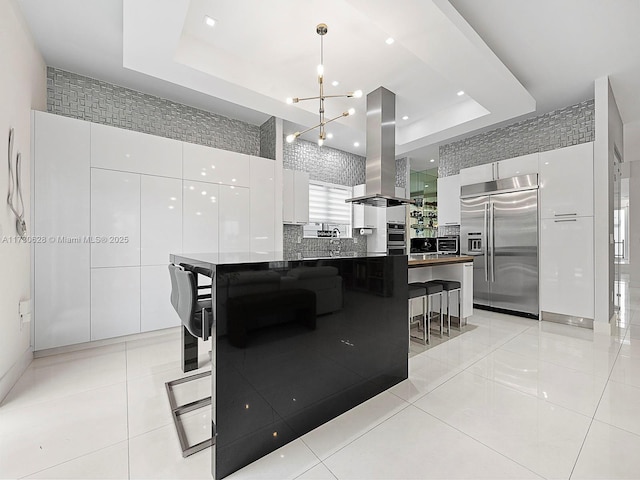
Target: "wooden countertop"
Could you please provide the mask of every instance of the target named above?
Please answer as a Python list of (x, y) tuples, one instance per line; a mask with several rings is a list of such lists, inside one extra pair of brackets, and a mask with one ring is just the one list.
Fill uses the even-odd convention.
[(462, 255), (450, 255), (428, 254), (410, 254), (408, 257), (408, 267), (420, 267), (452, 264), (473, 262), (474, 258), (472, 256)]

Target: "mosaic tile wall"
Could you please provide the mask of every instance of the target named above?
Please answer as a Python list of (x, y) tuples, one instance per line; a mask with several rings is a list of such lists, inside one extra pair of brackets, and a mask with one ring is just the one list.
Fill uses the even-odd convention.
[(460, 169), (532, 153), (545, 151), (588, 142), (595, 141), (594, 112), (594, 100), (588, 100), (580, 103), (529, 119), (445, 145), (439, 146), (439, 159), (438, 176), (443, 177), (459, 173)]
[[(461, 168), (465, 168), (532, 153), (552, 150), (595, 140), (595, 109), (594, 100), (589, 100), (560, 109), (529, 119), (439, 147), (439, 159), (438, 176), (442, 177), (458, 174)], [(438, 235), (459, 235), (459, 226), (447, 226), (438, 228)]]
[[(285, 169), (299, 170), (309, 172), (311, 180), (316, 180), (336, 184), (352, 186), (365, 183), (365, 157), (327, 147), (318, 147), (316, 143), (300, 140), (290, 143), (284, 141), (283, 162)], [(284, 225), (283, 240), (283, 250), (288, 253), (300, 253), (304, 255), (316, 253), (328, 253), (330, 245), (328, 239), (309, 239), (301, 238), (301, 244), (297, 243), (298, 238), (303, 236), (303, 227), (295, 225)], [(363, 253), (367, 251), (366, 237), (354, 232), (354, 239), (340, 239), (342, 252), (354, 251)], [(396, 187), (406, 187), (406, 172), (407, 158), (396, 160)]]
[(47, 67), (47, 112), (96, 123), (105, 124), (169, 138), (252, 155), (260, 155), (260, 127), (126, 88), (54, 68)]
[(272, 117), (260, 126), (260, 157), (276, 160), (276, 117)]

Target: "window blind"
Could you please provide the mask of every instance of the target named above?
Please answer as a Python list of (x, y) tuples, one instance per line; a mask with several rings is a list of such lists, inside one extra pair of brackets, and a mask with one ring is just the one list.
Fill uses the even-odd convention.
[(309, 223), (325, 223), (346, 225), (350, 225), (351, 221), (351, 204), (344, 201), (351, 197), (351, 188), (344, 186), (334, 186), (323, 184), (309, 183)]

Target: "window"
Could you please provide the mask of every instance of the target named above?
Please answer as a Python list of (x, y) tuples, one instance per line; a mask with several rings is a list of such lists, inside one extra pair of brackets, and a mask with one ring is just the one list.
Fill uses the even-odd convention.
[(344, 201), (352, 196), (352, 188), (349, 186), (338, 185), (322, 182), (314, 181), (310, 181), (309, 186), (309, 223), (304, 226), (304, 238), (319, 238), (318, 231), (339, 231), (340, 238), (351, 238), (352, 210), (351, 204)]

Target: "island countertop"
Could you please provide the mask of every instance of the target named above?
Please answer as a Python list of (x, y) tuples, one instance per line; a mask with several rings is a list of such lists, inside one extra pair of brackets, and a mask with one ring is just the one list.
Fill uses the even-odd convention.
[(410, 254), (408, 257), (408, 267), (423, 267), (437, 265), (445, 265), (452, 264), (473, 262), (474, 258), (471, 256), (466, 255), (436, 254)]

